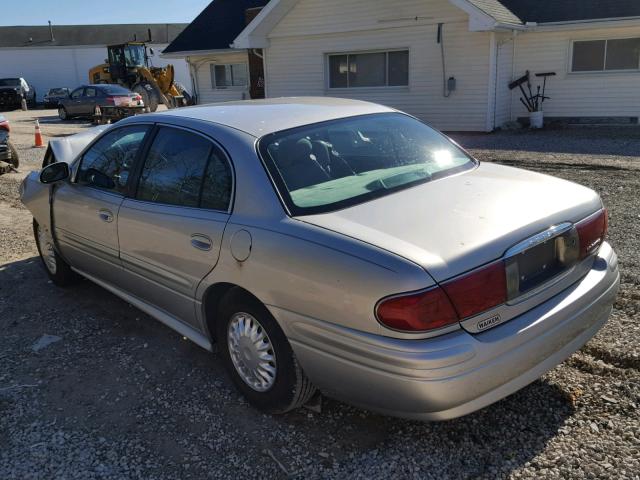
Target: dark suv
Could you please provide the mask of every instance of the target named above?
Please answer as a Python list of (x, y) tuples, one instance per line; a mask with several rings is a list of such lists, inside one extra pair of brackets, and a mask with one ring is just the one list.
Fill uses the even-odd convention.
[(0, 78), (0, 108), (20, 108), (23, 97), (27, 102), (27, 103), (31, 108), (35, 107), (37, 102), (35, 89), (23, 78)]

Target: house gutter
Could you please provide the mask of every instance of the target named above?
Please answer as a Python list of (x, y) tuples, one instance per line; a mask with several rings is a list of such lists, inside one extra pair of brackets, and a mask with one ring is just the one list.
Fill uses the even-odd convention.
[(219, 55), (217, 54), (233, 53), (235, 50), (231, 48), (225, 49), (199, 50), (198, 50), (163, 53), (160, 54), (160, 57), (165, 58), (184, 58), (194, 56)]

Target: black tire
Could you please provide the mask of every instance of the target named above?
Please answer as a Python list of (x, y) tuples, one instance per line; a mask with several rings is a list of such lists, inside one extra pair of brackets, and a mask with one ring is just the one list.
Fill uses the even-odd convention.
[(160, 103), (160, 98), (158, 94), (151, 84), (147, 82), (143, 82), (135, 85), (132, 89), (132, 91), (140, 95), (144, 103), (145, 107), (148, 107), (150, 112), (156, 112)]
[(58, 109), (58, 115), (60, 119), (60, 120), (64, 121), (69, 120), (72, 118), (68, 113), (65, 107), (63, 106), (59, 106)]
[[(264, 412), (274, 414), (281, 414), (297, 408), (309, 401), (316, 391), (316, 389), (302, 370), (285, 335), (273, 317), (264, 305), (247, 295), (231, 292), (222, 301), (218, 319), (216, 323), (218, 347), (223, 363), (235, 386), (254, 407)], [(229, 325), (237, 314), (248, 314), (258, 321), (260, 327), (264, 329), (270, 341), (272, 350), (275, 354), (277, 368), (273, 385), (267, 391), (258, 391), (245, 382), (234, 365), (229, 349)]]
[(8, 144), (10, 152), (11, 157), (9, 161), (9, 162), (13, 167), (17, 169), (19, 166), (19, 156), (17, 151), (14, 145), (10, 142)]
[(55, 269), (48, 265), (44, 257), (42, 249), (47, 247), (41, 244), (42, 242), (39, 238), (39, 226), (35, 219), (33, 221), (33, 227), (34, 235), (39, 255), (44, 269), (47, 274), (54, 284), (61, 287), (66, 287), (77, 283), (79, 277), (51, 246), (53, 259), (55, 263)]

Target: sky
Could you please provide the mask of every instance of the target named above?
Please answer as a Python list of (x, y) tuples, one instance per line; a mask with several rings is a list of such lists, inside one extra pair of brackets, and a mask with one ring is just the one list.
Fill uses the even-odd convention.
[(51, 20), (54, 25), (130, 23), (190, 23), (212, 0), (59, 0), (0, 0), (0, 4), (8, 2), (12, 7), (0, 6), (0, 26), (15, 25), (47, 25), (47, 21)]

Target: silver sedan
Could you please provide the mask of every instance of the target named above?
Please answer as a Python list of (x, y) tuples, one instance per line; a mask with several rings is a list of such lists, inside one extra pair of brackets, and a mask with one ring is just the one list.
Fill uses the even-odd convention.
[(81, 275), (114, 293), (208, 350), (217, 342), (221, 358), (236, 386), (253, 405), (269, 413), (286, 412), (307, 402), (318, 391), (350, 403), (392, 415), (429, 420), (450, 419), (481, 409), (529, 384), (584, 345), (607, 321), (620, 282), (616, 255), (605, 239), (608, 218), (599, 195), (584, 187), (548, 176), (475, 160), (447, 137), (406, 114), (371, 103), (327, 98), (294, 98), (203, 106), (130, 118), (110, 127), (51, 142), (44, 170), (30, 174), (22, 184), (22, 201), (34, 214), (34, 233), (46, 272), (57, 285), (69, 285)]

